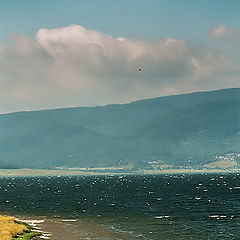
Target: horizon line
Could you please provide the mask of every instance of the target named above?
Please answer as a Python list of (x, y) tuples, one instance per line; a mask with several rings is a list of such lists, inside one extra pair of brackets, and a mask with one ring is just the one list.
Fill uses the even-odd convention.
[(125, 105), (135, 103), (137, 102), (150, 100), (154, 99), (172, 97), (177, 96), (194, 94), (198, 93), (202, 93), (215, 92), (223, 90), (240, 89), (240, 86), (238, 87), (220, 88), (212, 90), (206, 90), (192, 91), (184, 93), (167, 95), (155, 97), (145, 98), (140, 99), (128, 102), (122, 103), (112, 103), (100, 105), (79, 106), (75, 106), (50, 108), (43, 108), (31, 110), (22, 110), (10, 112), (0, 113), (0, 117), (2, 115), (7, 115), (21, 113), (27, 113), (44, 111), (59, 110), (67, 109), (86, 108), (94, 108), (111, 106), (118, 105)]

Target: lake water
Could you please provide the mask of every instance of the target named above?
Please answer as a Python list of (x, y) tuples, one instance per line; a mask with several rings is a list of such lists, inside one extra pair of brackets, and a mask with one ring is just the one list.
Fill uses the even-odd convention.
[[(65, 225), (80, 239), (116, 239), (110, 234), (118, 239), (155, 239), (159, 240), (192, 239), (240, 239), (240, 174), (231, 174), (156, 175), (134, 176), (88, 176), (42, 177), (0, 177), (0, 213), (27, 217), (39, 217), (53, 219), (72, 219), (77, 221)], [(91, 231), (99, 232), (101, 228), (103, 232), (99, 236), (91, 237)], [(85, 226), (89, 223), (88, 233), (82, 233)], [(106, 232), (111, 235), (106, 237)]]

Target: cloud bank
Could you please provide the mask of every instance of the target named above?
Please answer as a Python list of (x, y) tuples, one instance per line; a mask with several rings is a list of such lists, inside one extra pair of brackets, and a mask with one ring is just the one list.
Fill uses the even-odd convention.
[(221, 23), (219, 23), (211, 30), (210, 35), (213, 38), (224, 41), (225, 43), (232, 44), (240, 46), (240, 30), (235, 26), (226, 26)]
[[(22, 35), (16, 35), (14, 43), (11, 47), (0, 46), (0, 113), (24, 110), (30, 110), (74, 106), (86, 106), (128, 102), (138, 99), (202, 90), (206, 90), (229, 87), (237, 87), (239, 83), (239, 65), (237, 60), (216, 49), (200, 44), (194, 44), (175, 39), (167, 39), (155, 42), (138, 39), (115, 38), (100, 32), (86, 29), (79, 25), (72, 25), (68, 27), (53, 29), (40, 29), (36, 34), (34, 40)], [(226, 31), (220, 29), (224, 26), (219, 25), (212, 31), (213, 37), (222, 38)], [(137, 71), (140, 66), (142, 71)]]

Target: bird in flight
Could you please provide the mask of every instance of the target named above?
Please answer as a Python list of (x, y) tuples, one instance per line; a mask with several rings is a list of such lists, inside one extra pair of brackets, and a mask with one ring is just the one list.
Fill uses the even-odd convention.
[(141, 72), (142, 70), (141, 66), (138, 70)]

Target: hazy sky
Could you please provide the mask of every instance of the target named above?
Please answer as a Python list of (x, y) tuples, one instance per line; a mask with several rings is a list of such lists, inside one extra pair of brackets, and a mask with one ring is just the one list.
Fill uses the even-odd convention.
[[(199, 1), (189, 0), (133, 0), (129, 1), (97, 0), (86, 1), (72, 0), (43, 0), (39, 1), (27, 0), (0, 0), (0, 113), (72, 106), (100, 105), (114, 103), (123, 103), (139, 99), (188, 92), (233, 87), (239, 87), (240, 81), (239, 75), (240, 43), (240, 0), (203, 0)], [(143, 67), (143, 71), (139, 72), (138, 67)]]

